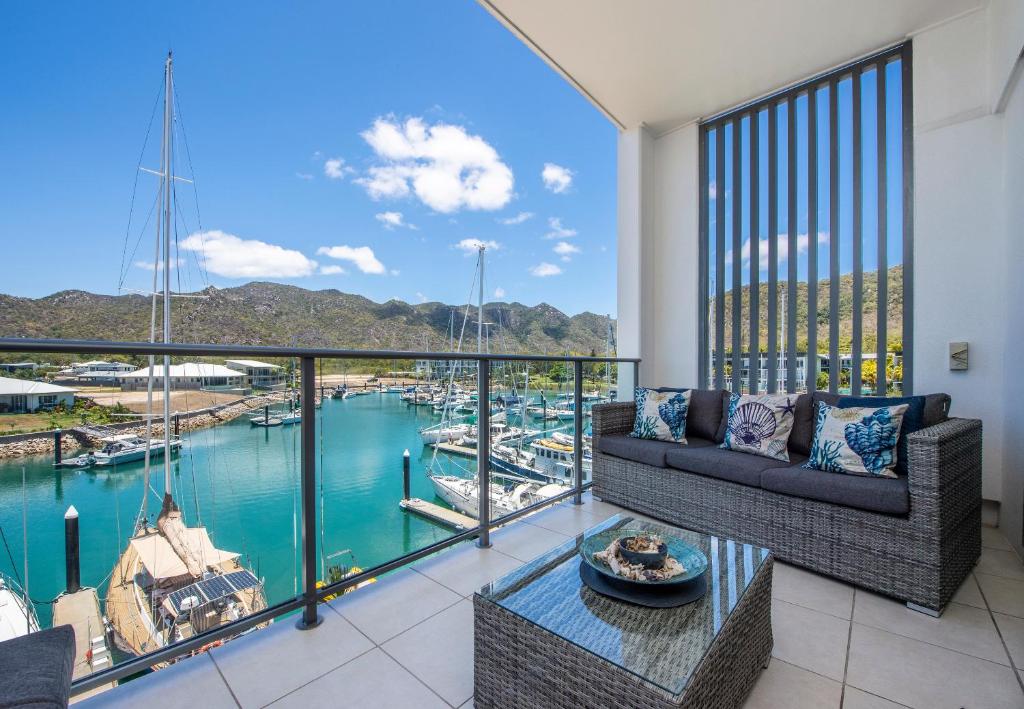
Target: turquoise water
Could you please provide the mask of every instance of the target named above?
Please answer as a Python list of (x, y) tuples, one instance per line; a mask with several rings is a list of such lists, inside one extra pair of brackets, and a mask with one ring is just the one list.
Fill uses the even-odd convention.
[[(409, 449), (412, 455), (411, 495), (434, 500), (432, 487), (425, 473), (432, 451), (423, 447), (417, 430), (440, 420), (428, 407), (409, 406), (396, 394), (375, 394), (343, 400), (326, 399), (318, 415), (317, 439), (318, 484), (322, 490), (322, 548), (328, 556), (350, 549), (358, 566), (371, 567), (450, 536), (453, 532), (401, 511), (403, 450)], [(172, 464), (174, 496), (190, 525), (205, 524), (216, 547), (241, 553), (244, 563), (266, 581), (266, 595), (271, 604), (291, 598), (299, 591), (299, 426), (254, 429), (244, 417), (219, 426), (184, 434), (185, 446)], [(82, 585), (96, 586), (105, 598), (106, 580), (132, 532), (141, 505), (144, 475), (142, 463), (88, 470), (53, 469), (51, 455), (0, 462), (0, 522), (13, 556), (0, 548), (0, 571), (10, 576), (23, 575), (23, 508), (27, 514), (29, 590), (43, 626), (49, 626), (51, 613), (47, 603), (65, 588), (63, 515), (71, 504), (80, 514)], [(147, 506), (151, 521), (159, 510), (163, 468), (158, 461)], [(442, 469), (454, 473), (474, 471), (475, 460), (437, 458)], [(352, 563), (352, 556), (339, 555), (334, 563)]]

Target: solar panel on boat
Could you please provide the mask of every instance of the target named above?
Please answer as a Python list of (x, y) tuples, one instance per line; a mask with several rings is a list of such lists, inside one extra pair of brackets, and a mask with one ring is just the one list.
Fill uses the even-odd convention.
[(197, 597), (200, 604), (222, 598), (259, 584), (258, 580), (250, 571), (244, 570), (224, 575), (215, 576), (194, 583), (171, 593), (167, 599), (176, 613), (182, 612), (182, 604), (188, 597)]

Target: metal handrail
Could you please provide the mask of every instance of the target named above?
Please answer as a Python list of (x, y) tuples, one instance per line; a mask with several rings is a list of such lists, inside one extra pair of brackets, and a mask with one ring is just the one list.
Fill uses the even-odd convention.
[[(301, 522), (302, 594), (246, 617), (74, 681), (71, 693), (78, 694), (136, 673), (293, 612), (302, 610), (297, 626), (303, 629), (316, 628), (321, 622), (317, 607), (328, 596), (340, 593), (365, 581), (475, 537), (481, 547), (490, 546), (489, 536), (492, 529), (569, 498), (580, 505), (583, 492), (591, 485), (583, 483), (582, 418), (583, 365), (587, 363), (625, 363), (634, 365), (634, 382), (639, 378), (639, 358), (595, 357), (449, 352), (419, 352), (199, 344), (179, 344), (7, 338), (0, 338), (0, 352), (39, 353), (201, 356), (256, 356), (300, 359), (302, 421), (301, 444)], [(492, 521), (490, 513), (490, 456), (489, 435), (478, 438), (477, 466), (479, 505), (478, 525), (447, 538), (321, 588), (316, 587), (316, 532), (317, 528), (315, 434), (315, 410), (316, 379), (315, 363), (315, 359), (393, 359), (468, 360), (478, 362), (478, 401), (489, 402), (491, 362), (499, 361), (572, 362), (575, 381), (573, 485), (564, 492)], [(477, 428), (489, 432), (489, 406), (480, 405)]]

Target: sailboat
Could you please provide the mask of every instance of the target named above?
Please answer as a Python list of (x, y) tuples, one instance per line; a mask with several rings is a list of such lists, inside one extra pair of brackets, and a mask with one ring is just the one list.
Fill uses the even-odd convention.
[[(267, 608), (262, 581), (240, 563), (238, 553), (215, 548), (206, 527), (189, 527), (172, 495), (171, 457), (163, 455), (164, 489), (161, 509), (154, 527), (149, 524), (146, 511), (152, 453), (148, 444), (152, 437), (154, 358), (151, 354), (147, 390), (145, 481), (137, 529), (112, 570), (105, 606), (116, 644), (124, 651), (140, 656)], [(171, 227), (173, 191), (172, 152), (174, 110), (172, 57), (169, 53), (165, 65), (165, 89), (159, 203), (161, 216), (157, 225), (156, 253), (162, 253), (163, 293), (157, 294), (155, 269), (151, 321), (150, 341), (156, 341), (157, 295), (162, 295), (163, 343), (171, 343)], [(163, 450), (171, 449), (170, 415), (170, 355), (163, 355)]]
[(0, 573), (0, 642), (41, 630), (34, 607), (31, 601), (16, 582)]

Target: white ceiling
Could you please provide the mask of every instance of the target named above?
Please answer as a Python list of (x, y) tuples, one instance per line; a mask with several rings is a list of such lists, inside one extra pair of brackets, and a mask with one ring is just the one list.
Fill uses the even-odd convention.
[(657, 134), (721, 111), (892, 44), (916, 32), (979, 7), (988, 0), (482, 0), (478, 1), (561, 73), (622, 128), (646, 124)]

